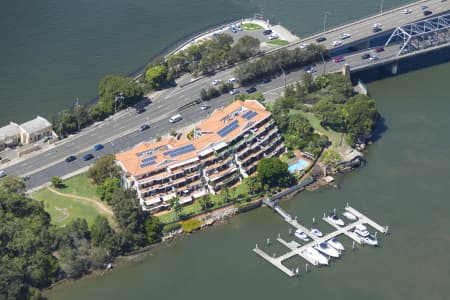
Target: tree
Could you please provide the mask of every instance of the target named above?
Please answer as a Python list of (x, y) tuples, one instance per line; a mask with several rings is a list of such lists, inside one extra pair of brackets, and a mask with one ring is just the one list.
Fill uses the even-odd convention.
[(168, 82), (168, 70), (166, 66), (162, 65), (159, 65), (148, 68), (145, 74), (145, 78), (151, 89), (159, 89)]
[(143, 90), (141, 86), (130, 77), (124, 77), (120, 76), (108, 75), (101, 79), (98, 88), (98, 92), (100, 100), (97, 104), (96, 113), (103, 113), (107, 115), (114, 113), (116, 109), (120, 110), (122, 107), (132, 105), (142, 98), (143, 94)]
[(175, 214), (177, 217), (178, 218), (182, 213), (183, 207), (180, 202), (178, 196), (172, 197), (169, 201), (170, 206), (173, 211), (174, 209)]
[(208, 93), (206, 90), (207, 89), (202, 88), (200, 91), (200, 96), (201, 100), (205, 101), (208, 100), (209, 100)]
[(213, 206), (213, 203), (209, 194), (205, 194), (199, 201), (199, 203), (201, 207), (202, 210), (205, 210)]
[(340, 154), (334, 150), (332, 149), (328, 149), (323, 153), (322, 157), (322, 161), (323, 160), (325, 164), (333, 164), (341, 160), (342, 159)]
[(57, 188), (65, 187), (64, 186), (63, 180), (59, 177), (52, 177), (51, 180), (52, 185)]
[(258, 180), (262, 186), (266, 185), (270, 188), (279, 187), (287, 187), (293, 184), (295, 180), (292, 175), (288, 170), (288, 164), (283, 162), (277, 157), (273, 157), (271, 158), (264, 158), (258, 163), (257, 170), (257, 176)]
[(25, 188), (25, 184), (24, 179), (21, 178), (16, 176), (7, 176), (0, 181), (0, 186), (1, 188), (9, 193), (15, 193), (24, 194), (26, 190)]
[(305, 88), (308, 93), (310, 93), (314, 91), (315, 89), (314, 80), (311, 74), (307, 72), (304, 72), (302, 75), (302, 79), (301, 77), (302, 84)]
[(96, 185), (101, 185), (105, 182), (107, 178), (120, 178), (120, 169), (115, 163), (115, 158), (113, 154), (109, 154), (97, 159), (94, 165), (91, 166), (88, 171), (88, 176), (93, 180)]
[(97, 186), (97, 192), (102, 200), (107, 202), (109, 203), (112, 198), (112, 193), (113, 195), (114, 190), (120, 187), (120, 179), (116, 178), (113, 178), (107, 177), (103, 183)]
[(225, 203), (230, 201), (231, 200), (230, 193), (230, 189), (228, 187), (224, 187), (221, 192), (220, 194), (223, 202), (225, 202)]
[(107, 248), (109, 248), (109, 244), (111, 239), (111, 236), (114, 232), (110, 226), (108, 221), (106, 217), (98, 215), (94, 220), (90, 228), (91, 241), (94, 246), (101, 246)]
[(161, 233), (162, 227), (161, 223), (157, 217), (149, 217), (145, 222), (145, 228), (147, 240), (149, 244), (157, 243), (157, 242), (161, 241), (162, 231)]

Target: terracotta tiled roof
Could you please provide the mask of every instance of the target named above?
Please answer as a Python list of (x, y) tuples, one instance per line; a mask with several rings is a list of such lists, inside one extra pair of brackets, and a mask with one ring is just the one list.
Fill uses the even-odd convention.
[(245, 131), (271, 115), (257, 100), (247, 100), (245, 102), (238, 100), (223, 108), (215, 110), (208, 119), (204, 120), (201, 124), (196, 127), (202, 135), (192, 140), (187, 139), (187, 134), (185, 134), (178, 140), (174, 138), (167, 138), (157, 142), (147, 143), (143, 143), (128, 151), (117, 154), (116, 158), (129, 173), (134, 176), (138, 176), (147, 173), (197, 157), (199, 152), (205, 149), (209, 146), (223, 142), (229, 143), (230, 142)]

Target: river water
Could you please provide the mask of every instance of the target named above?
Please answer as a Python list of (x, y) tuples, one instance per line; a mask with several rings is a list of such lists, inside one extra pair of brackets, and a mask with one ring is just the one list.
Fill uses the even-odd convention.
[[(446, 299), (450, 293), (450, 232), (450, 205), (447, 188), (450, 165), (448, 136), (450, 104), (447, 91), (450, 63), (369, 84), (368, 88), (385, 120), (385, 127), (376, 143), (369, 148), (366, 167), (338, 178), (339, 188), (326, 188), (313, 192), (304, 192), (281, 205), (308, 226), (325, 212), (337, 208), (340, 212), (347, 202), (382, 224), (389, 225), (393, 234), (381, 238), (381, 248), (364, 247), (355, 251), (347, 251), (342, 259), (333, 262), (330, 267), (316, 268), (296, 279), (290, 279), (251, 251), (256, 243), (269, 253), (281, 254), (287, 250), (274, 243), (267, 247), (265, 243), (267, 236), (274, 240), (279, 232), (287, 240), (288, 227), (279, 217), (264, 207), (236, 217), (229, 222), (180, 239), (168, 246), (158, 247), (141, 261), (124, 266), (101, 277), (88, 277), (56, 287), (46, 294), (52, 299), (268, 299), (291, 299), (295, 297), (317, 299)], [(94, 96), (98, 79), (107, 73), (127, 74), (140, 66), (145, 60), (187, 34), (211, 25), (255, 12), (261, 12), (270, 19), (281, 22), (297, 34), (303, 35), (322, 29), (323, 10), (331, 11), (326, 24), (331, 26), (375, 12), (380, 3), (354, 0), (332, 1), (283, 0), (213, 1), (200, 0), (188, 1), (116, 1), (57, 1), (53, 0), (31, 1), (16, 0), (3, 5), (0, 11), (0, 35), (3, 43), (0, 49), (0, 122), (5, 123), (11, 120), (23, 121), (38, 113), (47, 115), (69, 105), (77, 97), (85, 101)], [(290, 267), (300, 266), (303, 273), (306, 263), (297, 257), (287, 262)], [(398, 5), (406, 1), (385, 1), (385, 7)], [(320, 221), (317, 226), (326, 233), (332, 229)], [(341, 238), (345, 245), (351, 248), (351, 241)]]

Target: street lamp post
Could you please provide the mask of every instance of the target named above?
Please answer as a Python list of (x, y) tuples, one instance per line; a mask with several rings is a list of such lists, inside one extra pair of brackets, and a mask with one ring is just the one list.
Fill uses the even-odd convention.
[(323, 75), (325, 75), (326, 71), (326, 62), (324, 58), (322, 53), (320, 51), (319, 53), (320, 55), (322, 60), (323, 66)]
[(281, 71), (282, 70), (284, 81), (284, 88), (286, 89), (287, 84), (286, 83), (286, 75), (284, 70), (283, 67), (280, 66)]
[(383, 4), (384, 0), (381, 0), (380, 11), (380, 16), (383, 12)]
[(77, 97), (75, 106), (77, 110), (77, 118), (78, 132), (80, 132), (80, 109), (79, 100)]
[(326, 30), (326, 24), (327, 16), (332, 14), (330, 13), (332, 12), (325, 11), (327, 12), (324, 12), (323, 27), (323, 32), (327, 31)]

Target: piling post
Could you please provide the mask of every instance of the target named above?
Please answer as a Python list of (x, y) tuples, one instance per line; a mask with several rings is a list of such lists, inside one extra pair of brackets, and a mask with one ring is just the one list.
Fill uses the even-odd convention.
[(377, 237), (377, 231), (375, 231), (374, 236), (376, 239)]
[(326, 217), (326, 213), (324, 211), (323, 216), (324, 219)]
[(315, 217), (313, 217), (312, 222), (314, 225), (315, 223)]
[(288, 231), (289, 232), (289, 236), (293, 235), (292, 234), (292, 229), (290, 227)]
[(255, 248), (258, 249), (258, 244), (256, 244)]
[(280, 233), (278, 233), (278, 239), (281, 237)]
[(306, 262), (305, 267), (305, 273), (309, 272), (308, 271), (308, 265)]
[(353, 241), (352, 244), (352, 250), (356, 249), (355, 248), (355, 241)]
[(268, 239), (266, 240), (268, 247), (270, 244), (270, 238), (266, 238)]
[(273, 253), (273, 258), (275, 258), (276, 257), (276, 253)]
[(336, 214), (336, 208), (333, 208), (333, 213)]
[(346, 202), (346, 207), (349, 207), (349, 204), (350, 203)]
[(389, 226), (386, 226), (385, 229), (385, 234), (389, 233), (388, 232)]
[(296, 222), (297, 220), (297, 216), (296, 215), (294, 219), (295, 219)]

